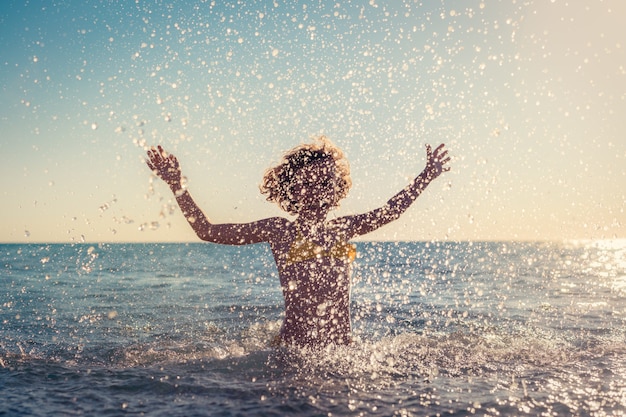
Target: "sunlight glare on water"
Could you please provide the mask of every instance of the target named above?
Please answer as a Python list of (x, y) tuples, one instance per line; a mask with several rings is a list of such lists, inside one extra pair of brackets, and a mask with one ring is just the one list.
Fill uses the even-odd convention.
[[(281, 324), (282, 300), (274, 268), (267, 260), (269, 249), (255, 246), (235, 248), (201, 244), (115, 245), (2, 245), (3, 280), (0, 289), (3, 299), (0, 315), (5, 330), (0, 341), (0, 377), (6, 382), (2, 389), (7, 402), (24, 414), (39, 414), (27, 405), (42, 400), (41, 393), (60, 400), (42, 409), (44, 414), (67, 411), (66, 406), (87, 411), (109, 404), (126, 402), (128, 410), (140, 410), (143, 403), (175, 415), (204, 415), (203, 406), (236, 414), (253, 404), (259, 415), (275, 412), (285, 406), (304, 415), (365, 413), (371, 415), (455, 413), (470, 409), (492, 415), (500, 413), (619, 415), (626, 405), (626, 369), (624, 293), (609, 284), (614, 278), (624, 276), (623, 247), (614, 242), (522, 243), (464, 243), (359, 243), (352, 304), (355, 344), (321, 350), (268, 347)], [(58, 374), (61, 385), (48, 385), (45, 375)], [(75, 392), (76, 402), (61, 401), (66, 391)], [(186, 411), (172, 408), (171, 402), (186, 404)]]

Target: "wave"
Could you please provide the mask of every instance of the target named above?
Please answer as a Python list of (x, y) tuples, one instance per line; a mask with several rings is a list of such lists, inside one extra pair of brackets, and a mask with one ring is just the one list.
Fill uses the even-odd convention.
[(469, 331), (413, 333), (407, 332), (374, 340), (357, 338), (351, 346), (332, 346), (325, 348), (270, 348), (271, 342), (280, 329), (280, 321), (262, 321), (241, 329), (236, 334), (210, 323), (202, 334), (180, 336), (168, 334), (154, 335), (148, 340), (124, 345), (94, 344), (84, 347), (52, 343), (41, 345), (28, 340), (14, 342), (11, 350), (5, 343), (0, 348), (0, 367), (7, 368), (34, 361), (57, 363), (69, 366), (122, 368), (184, 365), (195, 362), (207, 363), (229, 361), (233, 364), (250, 356), (263, 356), (265, 361), (296, 374), (316, 375), (320, 376), (329, 375), (380, 381), (400, 377), (416, 377), (427, 379), (443, 375), (453, 377), (503, 372), (514, 373), (547, 368), (557, 369), (588, 361), (593, 358), (620, 357), (626, 354), (622, 335), (616, 334), (589, 339), (586, 343), (560, 338), (554, 333), (534, 328), (506, 329), (488, 328)]

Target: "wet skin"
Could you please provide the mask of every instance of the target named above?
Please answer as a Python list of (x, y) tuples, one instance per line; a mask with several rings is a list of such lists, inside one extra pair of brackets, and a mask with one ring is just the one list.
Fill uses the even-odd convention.
[[(285, 316), (280, 334), (281, 344), (305, 346), (322, 346), (330, 344), (347, 344), (351, 342), (350, 303), (350, 261), (347, 257), (326, 255), (337, 245), (344, 244), (353, 238), (370, 232), (398, 218), (433, 180), (450, 168), (445, 165), (450, 161), (443, 144), (433, 151), (428, 144), (426, 169), (406, 187), (379, 208), (362, 214), (341, 217), (327, 221), (330, 209), (335, 205), (337, 177), (334, 161), (330, 159), (317, 160), (299, 169), (289, 188), (290, 197), (297, 200), (299, 208), (297, 217), (294, 222), (278, 216), (249, 223), (233, 224), (217, 224), (210, 222), (181, 184), (181, 170), (177, 159), (160, 147), (149, 150), (147, 163), (151, 170), (170, 186), (184, 215), (199, 238), (208, 242), (232, 245), (239, 245), (265, 242), (270, 244), (279, 273), (285, 304)], [(321, 255), (293, 262), (289, 256), (290, 248), (301, 241), (312, 243)]]

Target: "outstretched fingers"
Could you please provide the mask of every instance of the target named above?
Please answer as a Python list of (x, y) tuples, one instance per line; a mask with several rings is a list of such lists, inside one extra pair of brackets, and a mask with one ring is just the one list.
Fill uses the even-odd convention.
[(445, 144), (442, 143), (435, 149), (434, 154), (435, 156), (440, 158), (445, 155), (446, 155), (448, 151), (445, 148)]
[(157, 167), (164, 164), (168, 164), (177, 163), (177, 160), (175, 156), (166, 152), (159, 144), (158, 147), (151, 147), (147, 152), (148, 157), (148, 161), (153, 167)]
[(448, 156), (448, 152), (449, 151), (445, 150), (440, 154), (438, 155), (439, 163), (440, 164), (442, 168), (442, 172), (446, 172), (450, 171), (450, 167), (448, 164), (451, 160), (450, 156)]
[[(434, 154), (436, 159), (442, 166), (447, 164), (451, 159), (448, 154), (448, 150), (444, 148), (445, 144), (440, 144), (436, 149)], [(446, 166), (442, 168), (445, 171), (449, 171), (450, 167)]]
[(168, 152), (163, 149), (161, 145), (158, 145), (158, 153), (161, 158), (165, 160), (169, 159), (169, 156), (171, 156)]
[(443, 172), (446, 172), (450, 170), (450, 167), (446, 165), (450, 162), (451, 159), (448, 154), (448, 150), (445, 148), (445, 144), (441, 144), (435, 148), (434, 152), (431, 147), (428, 143), (426, 146), (427, 156), (427, 168), (431, 173), (433, 179)]
[(160, 145), (156, 148), (152, 146), (147, 152), (148, 159), (146, 161), (147, 166), (156, 174), (160, 176), (160, 172), (169, 167), (173, 162), (177, 162), (171, 160)]
[(433, 152), (430, 144), (426, 144), (427, 158), (428, 159), (432, 159), (436, 161), (440, 161), (441, 159), (447, 155), (447, 151), (445, 148), (444, 150), (445, 144), (440, 144)]
[(426, 149), (426, 163), (427, 165), (433, 162), (433, 155), (432, 148), (430, 144), (427, 144), (425, 145)]
[(149, 153), (153, 162), (157, 163), (162, 161), (166, 159), (167, 158), (167, 154), (159, 144), (157, 148), (153, 147), (149, 150)]
[(148, 149), (147, 153), (149, 160), (153, 163), (157, 163), (160, 158), (160, 156), (156, 148), (154, 147), (150, 147), (152, 148)]
[(157, 170), (156, 169), (156, 166), (158, 161), (156, 153), (156, 149), (153, 147), (147, 150), (147, 152), (148, 159), (146, 161), (147, 166), (153, 171)]

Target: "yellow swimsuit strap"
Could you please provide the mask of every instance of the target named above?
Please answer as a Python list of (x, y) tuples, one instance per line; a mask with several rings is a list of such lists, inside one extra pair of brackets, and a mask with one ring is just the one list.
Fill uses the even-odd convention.
[(350, 262), (354, 261), (356, 257), (356, 246), (344, 241), (339, 241), (333, 245), (334, 246), (327, 251), (321, 246), (308, 240), (304, 239), (299, 232), (286, 256), (286, 263), (287, 265), (319, 257), (332, 257), (342, 259), (346, 259)]

